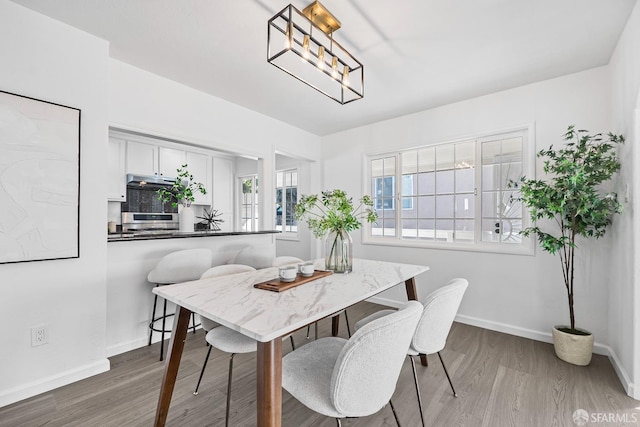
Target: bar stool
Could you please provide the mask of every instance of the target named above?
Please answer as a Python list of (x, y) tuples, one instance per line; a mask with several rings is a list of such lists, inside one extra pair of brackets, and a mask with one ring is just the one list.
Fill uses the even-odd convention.
[[(147, 278), (149, 282), (154, 283), (158, 286), (166, 285), (196, 280), (211, 266), (213, 254), (210, 249), (202, 248), (177, 251), (163, 256), (154, 269), (150, 271)], [(164, 346), (165, 332), (172, 332), (166, 329), (166, 318), (174, 315), (174, 313), (167, 314), (167, 301), (164, 300), (162, 316), (156, 317), (156, 311), (158, 295), (154, 293), (154, 299), (153, 310), (149, 327), (150, 328), (148, 345), (151, 345), (153, 332), (161, 332), (160, 361), (163, 361), (164, 351)], [(155, 328), (155, 323), (162, 319), (162, 329)], [(195, 317), (192, 315), (193, 326), (192, 327), (195, 334)]]

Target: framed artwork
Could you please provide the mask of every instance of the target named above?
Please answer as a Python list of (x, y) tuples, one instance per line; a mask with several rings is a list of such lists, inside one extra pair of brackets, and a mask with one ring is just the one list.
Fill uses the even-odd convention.
[(8, 92), (0, 91), (0, 264), (72, 258), (79, 258), (80, 143), (80, 122), (81, 110)]

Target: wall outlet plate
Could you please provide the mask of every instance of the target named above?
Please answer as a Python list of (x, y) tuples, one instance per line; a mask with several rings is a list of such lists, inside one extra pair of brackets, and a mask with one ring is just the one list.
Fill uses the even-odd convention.
[(31, 328), (31, 346), (33, 347), (43, 345), (48, 343), (48, 330), (47, 326), (42, 325), (40, 326), (36, 326)]

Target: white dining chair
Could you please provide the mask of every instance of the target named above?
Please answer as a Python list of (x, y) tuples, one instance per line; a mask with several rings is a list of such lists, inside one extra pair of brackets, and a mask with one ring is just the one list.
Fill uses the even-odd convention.
[[(414, 356), (425, 355), (437, 353), (454, 396), (458, 397), (440, 352), (445, 348), (447, 338), (465, 292), (468, 286), (468, 280), (460, 278), (450, 280), (448, 284), (435, 290), (422, 301), (424, 309), (416, 329), (407, 354), (411, 362), (419, 408), (423, 427), (425, 424), (421, 397), (414, 360)], [(381, 310), (357, 322), (355, 326), (356, 331), (371, 322), (395, 312), (394, 310)]]
[[(289, 256), (279, 256), (273, 259), (272, 266), (275, 267), (279, 267), (289, 265), (296, 265), (305, 261), (297, 257)], [(331, 317), (338, 316), (341, 314), (344, 314), (348, 335), (350, 338), (351, 332), (347, 311), (346, 309), (338, 312), (332, 315)], [(318, 322), (314, 322), (314, 331), (315, 339), (319, 338), (318, 337)], [(307, 326), (306, 338), (310, 340), (310, 331), (311, 325)]]
[(308, 408), (323, 415), (335, 418), (339, 427), (343, 418), (350, 417), (361, 417), (376, 413), (389, 402), (398, 426), (400, 425), (391, 398), (394, 393), (404, 358), (406, 354), (422, 311), (422, 305), (416, 301), (409, 301), (398, 311), (370, 322), (362, 327), (348, 340), (338, 337), (329, 337), (321, 338), (305, 345), (285, 356), (282, 363), (282, 387)]
[[(157, 286), (166, 285), (197, 280), (205, 271), (211, 267), (213, 252), (207, 248), (200, 248), (172, 252), (162, 257), (153, 269), (148, 273), (147, 280)], [(164, 345), (165, 333), (171, 332), (166, 326), (166, 319), (174, 315), (173, 313), (167, 314), (167, 301), (164, 299), (162, 316), (156, 317), (156, 312), (158, 295), (154, 293), (154, 300), (151, 321), (149, 325), (149, 334), (148, 345), (151, 345), (154, 332), (161, 332), (160, 353), (160, 361), (163, 361), (164, 351)], [(192, 326), (194, 333), (196, 327), (194, 314), (192, 317)], [(163, 326), (159, 330), (154, 324), (161, 320)]]
[[(196, 387), (193, 394), (198, 395), (199, 388), (213, 347), (230, 355), (228, 376), (225, 421), (225, 426), (229, 426), (229, 420), (233, 366), (234, 356), (238, 354), (257, 352), (257, 342), (253, 339), (201, 316), (201, 321), (203, 329), (207, 332), (205, 339), (209, 347)], [(202, 274), (201, 279), (218, 277), (252, 271), (256, 271), (253, 267), (240, 264), (227, 264), (210, 268), (206, 272)], [(291, 334), (289, 337), (293, 349), (295, 349), (295, 345)]]

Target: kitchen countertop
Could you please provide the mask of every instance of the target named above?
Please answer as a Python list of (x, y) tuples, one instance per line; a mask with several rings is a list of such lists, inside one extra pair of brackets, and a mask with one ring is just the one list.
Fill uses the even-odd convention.
[(252, 231), (248, 232), (244, 231), (225, 232), (221, 231), (205, 231), (183, 232), (178, 232), (178, 231), (154, 234), (142, 233), (108, 233), (108, 242), (125, 241), (154, 240), (185, 238), (210, 237), (259, 234), (277, 234), (282, 232), (275, 230), (265, 230), (263, 231)]

